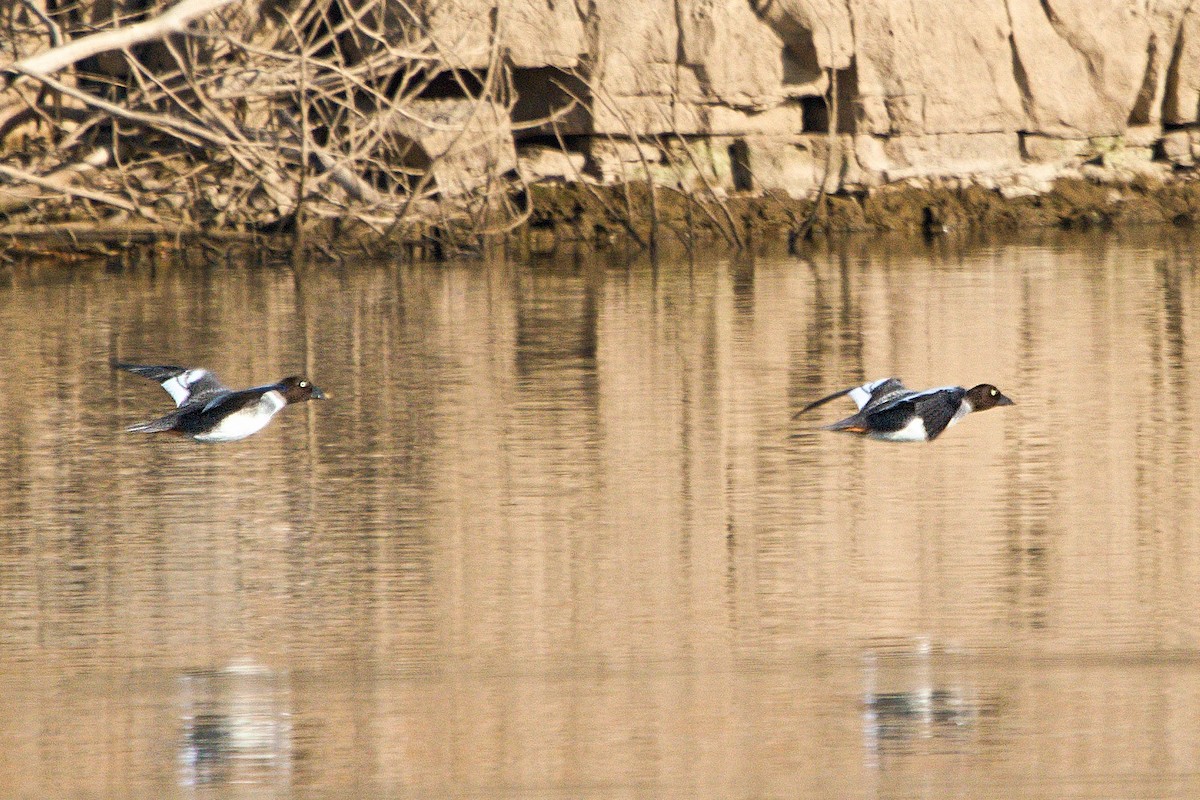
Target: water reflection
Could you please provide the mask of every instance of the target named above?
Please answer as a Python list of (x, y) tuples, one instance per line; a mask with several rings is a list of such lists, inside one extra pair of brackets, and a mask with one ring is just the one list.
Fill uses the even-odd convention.
[[(767, 254), (650, 264), (609, 254), (567, 262), (309, 266), (202, 255), (122, 263), (11, 263), (0, 287), (0, 517), (0, 690), (14, 702), (0, 721), (0, 769), (13, 796), (389, 796), (578, 797), (881, 796), (1040, 797), (1181, 796), (1198, 787), (1200, 548), (1200, 437), (1195, 423), (1200, 297), (1190, 234), (1052, 235), (1012, 242), (848, 242), (801, 260)], [(120, 434), (154, 389), (117, 380), (109, 358), (205, 364), (234, 386), (303, 371), (334, 395), (330, 402), (285, 411), (265, 432), (230, 447)], [(891, 446), (800, 429), (791, 414), (811, 399), (865, 378), (893, 374), (915, 385), (993, 381), (1018, 401), (1009, 414), (981, 415), (926, 446)]]
[(984, 703), (963, 665), (971, 662), (971, 655), (936, 645), (926, 638), (909, 642), (881, 643), (866, 651), (863, 658), (864, 703), (863, 728), (867, 764), (874, 769), (884, 769), (886, 757), (914, 753), (925, 755), (938, 752), (969, 753), (983, 718), (995, 710), (996, 702)]
[(204, 670), (187, 673), (180, 680), (180, 698), (182, 730), (179, 758), (181, 786), (203, 795), (210, 787), (223, 796), (232, 796), (230, 789), (241, 787), (235, 794), (258, 797), (288, 797), (292, 779), (292, 732), (286, 680), (264, 667), (250, 663), (238, 663), (219, 670)]

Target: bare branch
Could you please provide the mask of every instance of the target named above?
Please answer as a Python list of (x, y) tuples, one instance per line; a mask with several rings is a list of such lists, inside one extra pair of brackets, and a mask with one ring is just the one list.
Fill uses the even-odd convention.
[(74, 186), (66, 181), (47, 179), (10, 166), (0, 165), (0, 174), (11, 179), (28, 183), (53, 192), (89, 199), (119, 208), (126, 211), (135, 212), (139, 210), (137, 206), (125, 199), (109, 194), (90, 190)]
[(49, 17), (44, 10), (31, 0), (22, 0), (22, 4), (44, 24), (48, 30), (52, 46), (57, 47), (61, 46), (64, 42), (60, 26)]
[(174, 33), (182, 33), (191, 21), (232, 3), (238, 0), (183, 0), (163, 14), (145, 21), (96, 33), (16, 62), (8, 68), (13, 71), (35, 77), (46, 76), (88, 57), (111, 50), (126, 49), (146, 41), (159, 39)]

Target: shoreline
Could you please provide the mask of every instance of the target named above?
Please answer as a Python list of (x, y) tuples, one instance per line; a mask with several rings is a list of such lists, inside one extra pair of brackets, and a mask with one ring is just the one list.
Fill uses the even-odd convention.
[(973, 177), (913, 179), (868, 189), (794, 199), (778, 192), (739, 193), (689, 192), (642, 182), (602, 185), (582, 183), (542, 183), (527, 187), (525, 222), (511, 230), (491, 235), (430, 225), (409, 229), (404, 237), (392, 238), (349, 224), (323, 222), (307, 227), (301, 237), (293, 230), (257, 230), (196, 224), (175, 226), (120, 219), (100, 222), (75, 219), (36, 224), (0, 224), (9, 253), (65, 253), (77, 250), (103, 253), (136, 246), (204, 243), (298, 251), (335, 258), (348, 254), (400, 255), (410, 260), (438, 260), (456, 256), (484, 255), (496, 245), (527, 255), (542, 255), (573, 247), (603, 248), (621, 242), (648, 250), (661, 245), (718, 246), (734, 252), (765, 241), (785, 242), (794, 249), (811, 237), (854, 233), (900, 233), (934, 235), (946, 233), (1013, 232), (1025, 229), (1079, 229), (1158, 225), (1188, 226), (1200, 220), (1200, 176), (1192, 170), (1131, 173), (1100, 168), (1082, 176), (1059, 177), (1037, 190), (1013, 191), (982, 185)]

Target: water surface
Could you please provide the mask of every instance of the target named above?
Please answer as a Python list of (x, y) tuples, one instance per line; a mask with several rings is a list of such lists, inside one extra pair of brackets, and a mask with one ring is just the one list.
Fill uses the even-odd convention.
[[(0, 797), (963, 798), (1187, 797), (1200, 793), (1200, 279), (1190, 233), (1156, 230), (1121, 234), (1053, 234), (1002, 242), (863, 240), (831, 246), (803, 259), (769, 255), (648, 261), (619, 254), (526, 263), (502, 259), (446, 265), (246, 263), (205, 254), (96, 263), (11, 262), (0, 279), (0, 697)], [(205, 365), (236, 387), (307, 373), (332, 399), (286, 410), (260, 435), (226, 446), (120, 432), (122, 426), (166, 412), (170, 398), (151, 382), (107, 368), (109, 359)], [(835, 404), (794, 422), (804, 403), (850, 384), (893, 374), (914, 386), (995, 382), (1018, 405), (972, 416), (931, 445), (891, 445), (809, 430), (847, 410)]]

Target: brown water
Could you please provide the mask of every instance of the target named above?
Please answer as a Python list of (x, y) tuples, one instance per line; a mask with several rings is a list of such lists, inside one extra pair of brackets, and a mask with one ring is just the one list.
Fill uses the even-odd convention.
[[(615, 258), (559, 263), (309, 268), (217, 262), (8, 266), (0, 290), (0, 669), (0, 797), (963, 798), (1189, 797), (1200, 793), (1200, 276), (1188, 233), (1153, 231), (987, 243), (864, 241), (838, 246), (809, 260), (768, 257), (649, 264)], [(225, 446), (120, 432), (167, 409), (170, 399), (151, 382), (107, 368), (111, 358), (206, 365), (238, 387), (304, 370), (333, 398), (284, 411), (261, 435)], [(931, 445), (891, 445), (807, 430), (790, 418), (805, 402), (852, 383), (896, 373), (913, 386), (993, 381), (1018, 404), (971, 417)], [(822, 408), (807, 425), (835, 420), (848, 403)]]

